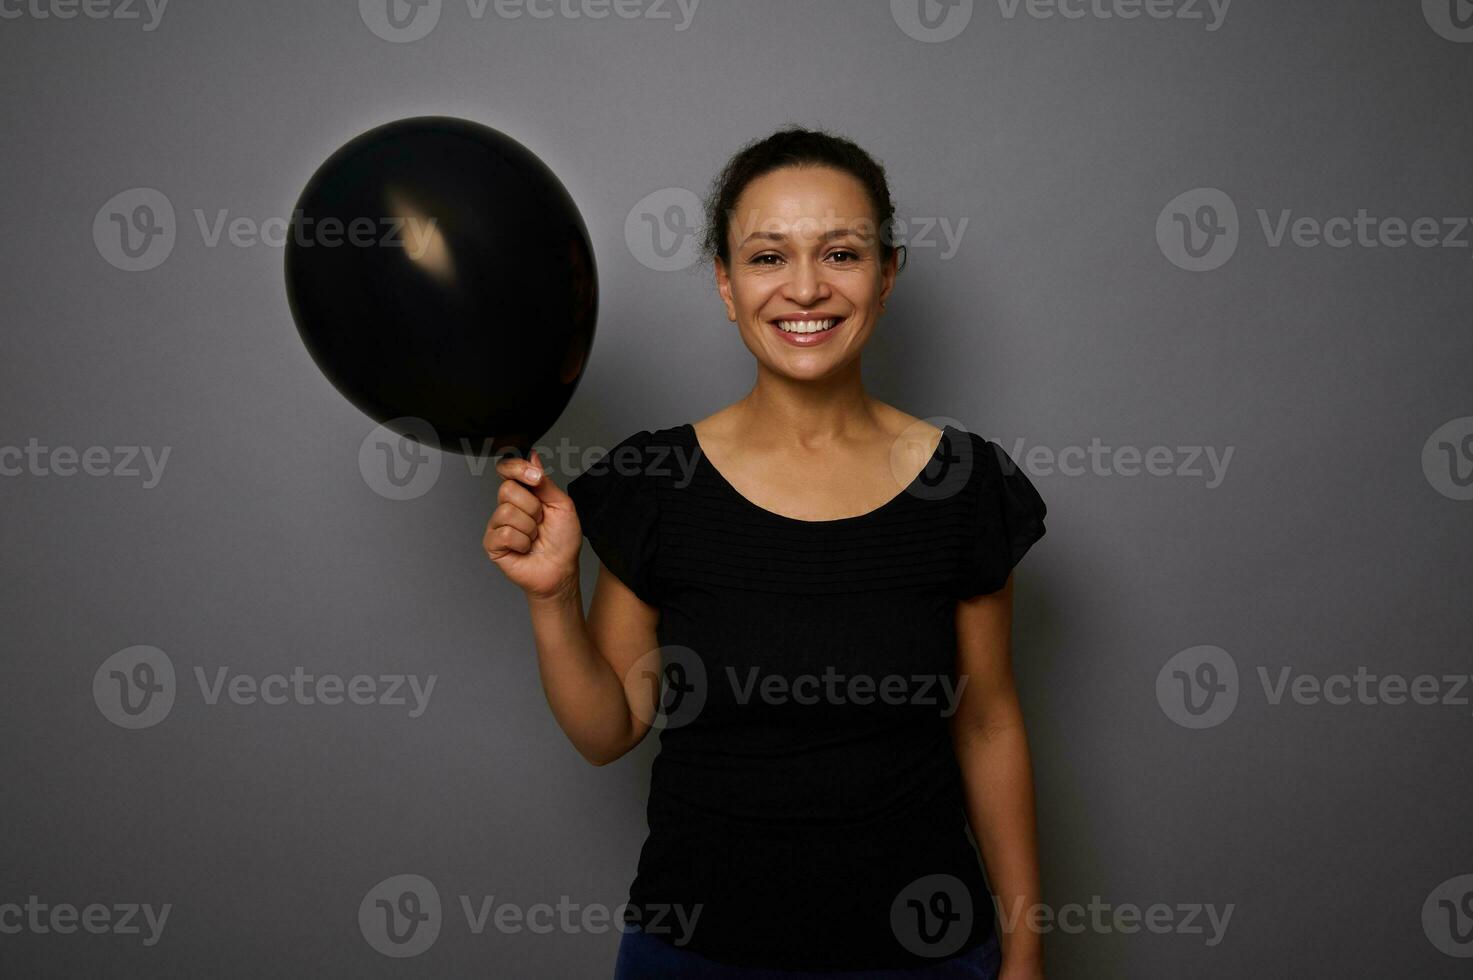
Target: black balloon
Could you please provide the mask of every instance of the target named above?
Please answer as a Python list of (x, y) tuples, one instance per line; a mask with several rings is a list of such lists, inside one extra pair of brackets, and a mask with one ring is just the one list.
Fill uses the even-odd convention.
[(597, 310), (597, 273), (587, 230), (574, 202), (553, 172), (523, 144), (489, 127), (453, 117), (415, 117), (392, 122), (359, 135), (336, 152), (312, 175), (292, 215), (285, 253), (286, 290), (298, 331), (315, 362), (339, 392), (371, 418), (417, 440), (462, 453), (528, 452), (564, 410), (582, 374), (593, 339)]

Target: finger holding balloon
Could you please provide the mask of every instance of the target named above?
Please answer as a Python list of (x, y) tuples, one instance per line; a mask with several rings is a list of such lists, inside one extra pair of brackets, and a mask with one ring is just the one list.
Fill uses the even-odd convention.
[(511, 457), (500, 460), (495, 468), (503, 478), (497, 493), (498, 504), (489, 521), (481, 544), (490, 559), (531, 598), (558, 598), (576, 591), (582, 532), (572, 500), (545, 472), (540, 456), (533, 450), (530, 460)]

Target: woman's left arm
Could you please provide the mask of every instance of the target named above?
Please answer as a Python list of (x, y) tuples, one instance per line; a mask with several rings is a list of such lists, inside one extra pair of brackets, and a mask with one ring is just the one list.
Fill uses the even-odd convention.
[(968, 817), (982, 854), (989, 882), (1000, 906), (999, 934), (1003, 959), (999, 980), (1040, 980), (1043, 976), (1041, 934), (1036, 930), (1031, 912), (1041, 900), (1034, 795), (1029, 750), (1011, 665), (1012, 575), (1000, 591), (959, 600), (957, 605), (958, 683), (962, 685), (957, 709), (951, 719), (952, 737), (965, 786)]

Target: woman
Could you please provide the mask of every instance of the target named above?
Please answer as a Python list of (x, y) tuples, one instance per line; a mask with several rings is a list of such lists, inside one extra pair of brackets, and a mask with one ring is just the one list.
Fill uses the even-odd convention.
[[(631, 890), (615, 980), (780, 977), (1042, 977), (1040, 938), (1026, 913), (1040, 899), (1028, 744), (1010, 670), (1011, 568), (1044, 532), (1045, 503), (997, 445), (948, 423), (938, 428), (868, 396), (861, 381), (860, 354), (876, 328), (900, 266), (887, 233), (894, 211), (883, 168), (857, 145), (827, 133), (792, 128), (744, 147), (725, 167), (708, 202), (707, 245), (726, 312), (756, 360), (756, 381), (745, 398), (695, 423), (633, 434), (562, 491), (542, 471), (539, 457), (501, 461), (502, 485), (482, 544), (490, 557), (527, 594), (545, 693), (560, 727), (595, 766), (621, 758), (658, 724), (661, 750), (652, 767), (648, 835)], [(577, 562), (584, 534), (602, 562), (589, 614), (584, 619)], [(1006, 918), (998, 922), (969, 829)]]

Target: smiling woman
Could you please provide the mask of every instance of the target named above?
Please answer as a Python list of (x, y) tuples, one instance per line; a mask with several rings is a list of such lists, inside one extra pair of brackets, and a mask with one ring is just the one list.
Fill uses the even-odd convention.
[(715, 264), (717, 283), (730, 320), (738, 323), (749, 349), (762, 361), (761, 348), (773, 339), (802, 350), (826, 348), (823, 360), (805, 359), (793, 366), (800, 374), (812, 377), (830, 373), (836, 361), (854, 360), (872, 332), (889, 295), (904, 247), (895, 247), (889, 236), (895, 213), (883, 168), (849, 140), (790, 130), (747, 148), (727, 165), (708, 204), (706, 250)]
[[(1009, 659), (1012, 568), (1044, 533), (1045, 502), (999, 446), (949, 421), (936, 426), (873, 398), (863, 388), (859, 361), (894, 286), (901, 252), (886, 234), (894, 212), (883, 168), (854, 143), (827, 133), (790, 128), (743, 148), (719, 175), (709, 202), (707, 246), (721, 303), (755, 361), (756, 382), (745, 397), (702, 420), (636, 432), (561, 491), (533, 460), (503, 460), (498, 505), (482, 541), (489, 556), (527, 594), (545, 692), (559, 725), (586, 759), (599, 766), (620, 758), (657, 727), (661, 746), (651, 774), (647, 836), (631, 889), (615, 980), (782, 977), (1042, 978), (1040, 946), (1031, 922), (1008, 931), (994, 921), (992, 893), (1010, 910), (1038, 903), (1038, 875), (1029, 759)], [(583, 614), (577, 557), (585, 535), (603, 565), (587, 618)]]

